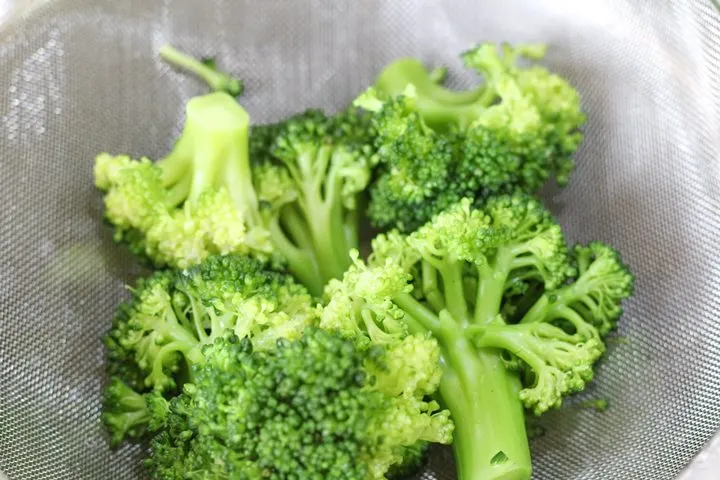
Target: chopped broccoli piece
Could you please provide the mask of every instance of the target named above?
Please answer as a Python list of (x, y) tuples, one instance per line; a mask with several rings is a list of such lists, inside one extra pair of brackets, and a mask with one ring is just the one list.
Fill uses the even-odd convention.
[[(331, 281), (326, 290), (329, 302), (320, 315), (321, 326), (338, 329), (371, 345), (392, 345), (411, 334), (436, 339), (440, 345), (443, 370), (439, 391), (456, 424), (454, 444), (460, 479), (530, 479), (531, 465), (523, 411), (524, 407), (537, 414), (560, 405), (564, 396), (581, 391), (593, 376), (593, 366), (605, 349), (602, 339), (621, 313), (620, 302), (632, 294), (633, 278), (614, 250), (600, 242), (570, 250), (557, 223), (537, 200), (518, 194), (492, 198), (478, 209), (470, 199), (464, 199), (440, 213), (417, 230), (405, 236), (395, 231), (375, 237), (368, 264), (357, 258), (342, 280)], [(522, 303), (526, 295), (530, 305), (510, 311), (503, 302)], [(503, 316), (504, 311), (513, 313), (513, 322)]]
[(281, 125), (256, 127), (249, 139), (249, 117), (243, 108), (226, 93), (214, 93), (192, 99), (188, 102), (185, 128), (170, 154), (156, 163), (147, 159), (133, 160), (126, 156), (98, 155), (95, 167), (96, 186), (105, 192), (106, 218), (116, 227), (116, 240), (130, 244), (134, 252), (141, 252), (156, 264), (183, 268), (200, 262), (210, 255), (247, 254), (286, 261), (289, 269), (315, 295), (320, 295), (327, 280), (340, 277), (350, 263), (349, 250), (358, 245), (357, 200), (369, 181), (372, 151), (364, 143), (368, 138), (363, 118), (357, 110), (349, 110), (331, 118), (315, 110), (292, 117)]
[[(188, 369), (192, 381), (191, 366), (203, 362), (202, 347), (218, 338), (232, 334), (242, 338), (252, 338), (257, 350), (273, 348), (279, 338), (293, 339), (299, 337), (304, 329), (314, 321), (316, 314), (312, 299), (306, 289), (297, 283), (288, 275), (273, 271), (268, 265), (253, 258), (236, 256), (208, 257), (201, 265), (180, 271), (160, 271), (138, 282), (130, 301), (120, 306), (113, 326), (106, 336), (108, 356), (108, 373), (115, 379), (109, 390), (111, 400), (106, 403), (108, 413), (116, 411), (118, 384), (139, 394), (149, 390), (171, 394), (186, 380)], [(126, 432), (132, 437), (138, 436), (126, 428), (111, 425), (114, 438), (121, 438)], [(134, 426), (143, 434), (141, 427), (147, 416), (139, 416)]]
[(454, 92), (438, 84), (436, 73), (430, 72), (416, 59), (402, 59), (392, 63), (379, 75), (374, 86), (356, 99), (355, 104), (374, 113), (372, 122), (376, 132), (375, 144), (381, 172), (371, 191), (370, 218), (376, 226), (411, 231), (428, 221), (434, 215), (465, 197), (482, 199), (495, 195), (519, 192), (535, 193), (553, 174), (560, 185), (566, 184), (573, 167), (572, 156), (582, 141), (580, 130), (585, 121), (578, 94), (565, 80), (541, 67), (519, 68), (516, 63), (520, 57), (541, 59), (546, 49), (540, 45), (497, 46), (493, 44), (482, 44), (462, 54), (465, 64), (483, 75), (485, 83), (478, 88), (464, 92)]
[(243, 109), (226, 93), (215, 93), (189, 100), (185, 128), (169, 155), (154, 164), (147, 159), (136, 161), (124, 156), (98, 155), (95, 166), (95, 177), (98, 188), (107, 192), (105, 197), (106, 217), (115, 226), (117, 240), (130, 240), (158, 265), (169, 265), (184, 268), (200, 262), (209, 255), (235, 253), (253, 253), (262, 257), (272, 252), (272, 246), (257, 212), (257, 201), (250, 174), (247, 140), (249, 118)]
[(169, 402), (158, 392), (152, 392), (144, 394), (140, 394), (114, 376), (104, 393), (104, 397), (102, 419), (111, 435), (111, 445), (118, 446), (124, 439), (129, 438), (137, 439), (143, 437), (146, 433), (158, 431), (163, 427), (169, 411)]
[(412, 386), (399, 374), (405, 371), (405, 363), (412, 362), (418, 368), (439, 369), (437, 362), (439, 351), (436, 344), (430, 357), (416, 355), (405, 361), (380, 347), (365, 348), (337, 333), (310, 328), (296, 341), (280, 340), (274, 350), (254, 351), (251, 339), (222, 338), (202, 349), (205, 362), (193, 366), (193, 383), (185, 385), (184, 393), (172, 400), (166, 428), (151, 441), (151, 456), (148, 462), (152, 478), (169, 480), (187, 478), (187, 472), (196, 472), (197, 478), (310, 478), (383, 479), (390, 466), (402, 462), (407, 451), (413, 457), (418, 442), (449, 442), (453, 430), (446, 411), (440, 411), (436, 402), (423, 400), (423, 396), (437, 387), (437, 383)]

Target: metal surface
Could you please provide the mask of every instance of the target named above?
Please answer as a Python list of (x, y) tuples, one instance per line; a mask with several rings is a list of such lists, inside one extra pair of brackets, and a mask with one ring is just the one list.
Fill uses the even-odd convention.
[[(449, 62), (456, 86), (473, 82), (453, 56), (478, 40), (545, 41), (552, 45), (547, 64), (579, 86), (589, 117), (587, 135), (571, 185), (563, 191), (548, 191), (548, 199), (573, 240), (601, 239), (617, 245), (637, 276), (637, 295), (628, 305), (620, 331), (630, 342), (614, 344), (589, 394), (609, 399), (611, 408), (603, 414), (574, 406), (540, 420), (545, 434), (533, 442), (536, 479), (674, 479), (720, 427), (720, 256), (720, 135), (720, 21), (710, 2), (608, 0), (600, 2), (493, 0), (240, 1), (69, 0), (32, 4), (0, 2), (0, 314), (0, 468), (12, 480), (110, 479), (119, 480), (141, 478), (140, 447), (109, 451), (98, 422), (103, 375), (103, 350), (99, 340), (125, 287), (140, 272), (126, 252), (113, 246), (110, 230), (101, 223), (101, 198), (93, 187), (91, 171), (94, 155), (101, 150), (160, 156), (179, 131), (184, 100), (204, 90), (193, 78), (174, 73), (156, 59), (159, 46), (169, 41), (195, 54), (218, 54), (222, 66), (247, 80), (246, 106), (255, 119), (271, 120), (308, 106), (341, 107), (368, 84), (384, 63), (403, 55), (418, 55), (429, 63)], [(686, 480), (720, 479), (717, 441), (682, 478)], [(449, 454), (436, 455), (424, 479), (453, 479)]]

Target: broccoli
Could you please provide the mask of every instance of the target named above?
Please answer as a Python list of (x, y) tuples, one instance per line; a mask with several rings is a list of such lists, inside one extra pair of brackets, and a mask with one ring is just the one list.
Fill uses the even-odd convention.
[(143, 437), (146, 433), (158, 431), (164, 426), (166, 418), (169, 412), (169, 403), (159, 392), (139, 393), (124, 383), (118, 377), (113, 377), (109, 385), (104, 391), (104, 410), (101, 416), (103, 422), (111, 434), (111, 446), (118, 446), (124, 439), (129, 438), (137, 439)]
[(286, 261), (289, 269), (315, 295), (320, 295), (327, 280), (340, 277), (350, 262), (348, 250), (358, 244), (357, 198), (369, 182), (371, 150), (364, 142), (368, 136), (361, 117), (355, 109), (332, 117), (313, 111), (294, 116), (280, 125), (253, 129), (255, 140), (249, 139), (249, 117), (243, 108), (225, 92), (192, 98), (187, 104), (185, 128), (169, 155), (155, 163), (147, 159), (134, 160), (126, 156), (98, 155), (95, 166), (96, 186), (105, 192), (106, 218), (116, 227), (115, 239), (129, 244), (132, 250), (145, 256), (157, 265), (183, 268), (200, 262), (210, 255), (235, 253)]
[(226, 253), (269, 255), (272, 249), (267, 231), (262, 227), (250, 173), (247, 140), (249, 119), (245, 111), (226, 93), (215, 93), (191, 99), (186, 106), (186, 123), (182, 133), (169, 155), (155, 163), (145, 158), (136, 161), (125, 155), (115, 156), (104, 153), (97, 157), (95, 165), (95, 179), (97, 187), (107, 192), (104, 199), (107, 219), (116, 227), (115, 239), (130, 244), (134, 252), (142, 252), (159, 266), (168, 265), (182, 268), (197, 264), (209, 255)]
[(317, 316), (309, 292), (288, 275), (274, 271), (266, 264), (250, 257), (234, 256), (212, 256), (196, 267), (179, 271), (159, 271), (137, 283), (131, 300), (119, 307), (113, 326), (106, 336), (109, 374), (113, 379), (108, 389), (104, 408), (108, 426), (116, 442), (129, 432), (131, 437), (139, 436), (147, 416), (138, 414), (131, 426), (139, 433), (135, 434), (123, 423), (114, 419), (126, 417), (127, 406), (136, 407), (139, 401), (126, 390), (136, 391), (138, 395), (150, 390), (171, 396), (186, 380), (192, 380), (192, 365), (203, 362), (202, 347), (230, 333), (242, 338), (251, 337), (257, 350), (273, 348), (278, 338), (295, 339)]
[(439, 375), (433, 375), (434, 383), (413, 383), (414, 376), (405, 377), (406, 370), (438, 371), (439, 348), (433, 340), (408, 338), (414, 345), (414, 354), (399, 356), (391, 349), (374, 346), (366, 348), (336, 333), (310, 327), (297, 341), (279, 340), (275, 349), (263, 351), (254, 350), (252, 339), (222, 338), (203, 348), (204, 363), (193, 365), (193, 382), (185, 385), (183, 393), (171, 401), (165, 428), (151, 440), (151, 455), (147, 463), (153, 478), (166, 480), (196, 478), (245, 478), (249, 479), (336, 478), (364, 480), (383, 479), (390, 466), (402, 462), (406, 452), (414, 457), (414, 446), (421, 442), (449, 443), (452, 432), (448, 414), (433, 401), (426, 401), (422, 398), (436, 388)]
[[(443, 211), (413, 233), (404, 235), (395, 230), (376, 237), (367, 264), (354, 256), (354, 264), (340, 281), (331, 281), (327, 288), (328, 303), (321, 313), (321, 327), (338, 329), (349, 336), (362, 338), (369, 344), (392, 345), (409, 335), (429, 335), (440, 343), (443, 373), (439, 389), (442, 402), (450, 410), (456, 426), (454, 444), (460, 480), (530, 479), (531, 465), (523, 411), (527, 409), (538, 415), (561, 404), (564, 396), (581, 390), (593, 378), (593, 366), (605, 350), (602, 337), (615, 327), (622, 310), (619, 303), (632, 294), (633, 277), (613, 248), (599, 242), (569, 249), (560, 227), (538, 201), (522, 194), (493, 197), (478, 208), (467, 198)], [(514, 323), (503, 317), (504, 301), (520, 302), (526, 294), (533, 302)]]
[(368, 139), (365, 126), (356, 111), (352, 109), (330, 118), (318, 110), (308, 110), (285, 121), (277, 127), (272, 142), (263, 155), (260, 148), (253, 160), (256, 165), (254, 171), (256, 188), (273, 244), (288, 261), (291, 269), (315, 295), (319, 295), (329, 279), (340, 278), (350, 264), (349, 249), (358, 247), (358, 197), (369, 182), (371, 149), (365, 144)]
[(520, 68), (516, 65), (519, 58), (540, 59), (546, 53), (543, 45), (502, 46), (501, 53), (495, 44), (482, 44), (462, 54), (465, 65), (483, 74), (486, 83), (472, 90), (457, 93), (438, 84), (443, 75), (429, 71), (416, 59), (401, 59), (387, 66), (374, 85), (356, 99), (355, 104), (375, 113), (372, 117), (380, 173), (372, 188), (369, 216), (377, 227), (394, 227), (407, 232), (416, 229), (436, 214), (465, 197), (479, 198), (519, 192), (534, 193), (554, 175), (558, 184), (565, 185), (573, 168), (572, 157), (583, 139), (579, 129), (585, 122), (578, 93), (565, 80), (541, 67)]
[(159, 55), (167, 62), (172, 65), (183, 69), (196, 75), (204, 81), (210, 88), (214, 92), (218, 91), (225, 92), (235, 97), (242, 95), (244, 89), (244, 85), (242, 81), (222, 72), (218, 71), (215, 60), (211, 58), (207, 58), (199, 60), (181, 52), (171, 45), (165, 45), (159, 50)]

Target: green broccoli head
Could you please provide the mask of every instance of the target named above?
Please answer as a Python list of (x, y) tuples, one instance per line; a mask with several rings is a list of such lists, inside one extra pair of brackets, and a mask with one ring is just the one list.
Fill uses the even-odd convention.
[(578, 245), (573, 248), (572, 253), (576, 271), (572, 282), (559, 288), (544, 293), (521, 319), (522, 323), (531, 323), (543, 321), (553, 322), (562, 326), (571, 333), (587, 338), (599, 335), (604, 336), (616, 328), (618, 319), (623, 312), (622, 301), (632, 296), (634, 285), (634, 277), (615, 249), (601, 242), (591, 242), (586, 246)]
[(620, 303), (632, 292), (632, 276), (613, 249), (599, 242), (569, 250), (559, 225), (538, 200), (523, 194), (494, 196), (479, 204), (465, 198), (442, 211), (409, 235), (394, 230), (376, 237), (367, 263), (356, 259), (341, 281), (331, 282), (325, 291), (329, 301), (320, 313), (320, 324), (338, 329), (369, 344), (393, 345), (400, 339), (416, 338), (435, 339), (439, 345), (442, 371), (438, 393), (453, 416), (456, 428), (454, 447), (461, 478), (529, 478), (531, 466), (523, 415), (524, 407), (538, 414), (559, 406), (567, 395), (583, 390), (593, 376), (594, 364), (606, 350), (601, 337), (614, 325), (621, 311)]
[(201, 264), (186, 270), (157, 272), (147, 279), (139, 281), (131, 301), (120, 308), (121, 314), (106, 337), (111, 361), (110, 373), (132, 381), (131, 386), (139, 389), (140, 371), (143, 377), (142, 387), (161, 391), (175, 388), (180, 374), (187, 366), (203, 361), (201, 347), (231, 332), (241, 338), (252, 337), (258, 349), (272, 348), (277, 338), (297, 338), (315, 316), (312, 298), (305, 288), (296, 283), (289, 275), (272, 270), (268, 264), (250, 257), (236, 256), (214, 256), (207, 259)]
[(274, 138), (271, 143), (262, 146), (259, 140), (256, 148), (264, 153), (254, 171), (256, 188), (261, 199), (272, 240), (289, 262), (295, 274), (317, 295), (321, 295), (324, 284), (332, 278), (339, 278), (350, 263), (349, 250), (358, 245), (358, 201), (369, 181), (372, 158), (372, 151), (367, 143), (367, 135), (363, 117), (355, 110), (350, 110), (331, 117), (318, 110), (309, 110), (293, 116), (274, 127), (266, 127), (273, 131)]
[(249, 339), (223, 338), (204, 348), (205, 363), (194, 366), (194, 382), (185, 386), (184, 393), (172, 401), (166, 429), (152, 440), (150, 465), (151, 477), (165, 479), (184, 478), (187, 471), (197, 472), (198, 478), (323, 478), (382, 479), (392, 464), (401, 462), (406, 452), (420, 441), (449, 441), (452, 427), (445, 413), (439, 411), (437, 404), (421, 399), (429, 384), (420, 382), (415, 390), (389, 391), (383, 387), (388, 381), (376, 383), (374, 379), (381, 375), (397, 377), (403, 370), (395, 363), (403, 361), (380, 347), (365, 348), (337, 333), (318, 329), (308, 329), (302, 337), (294, 341), (279, 340), (276, 350), (255, 351)]
[(359, 97), (355, 103), (371, 112), (376, 135), (375, 144), (381, 173), (372, 188), (369, 216), (377, 227), (394, 227), (404, 231), (412, 231), (463, 197), (483, 199), (492, 196), (519, 192), (534, 193), (554, 175), (560, 185), (566, 183), (573, 168), (572, 157), (583, 138), (579, 130), (585, 120), (578, 93), (563, 79), (538, 66), (522, 68), (517, 65), (519, 57), (541, 59), (545, 50), (541, 45), (498, 46), (494, 44), (482, 44), (462, 54), (464, 63), (484, 77), (485, 83), (476, 89), (464, 92), (451, 91), (438, 84), (417, 60), (402, 59), (389, 65), (379, 76), (375, 85)]
[(116, 227), (116, 240), (128, 242), (134, 251), (140, 251), (156, 264), (182, 268), (196, 264), (211, 255), (235, 253), (267, 257), (273, 250), (267, 231), (262, 224), (257, 211), (257, 199), (252, 184), (248, 154), (248, 115), (234, 99), (225, 93), (215, 93), (191, 99), (186, 106), (186, 123), (183, 131), (169, 155), (154, 164), (147, 159), (133, 160), (126, 156), (98, 155), (95, 166), (95, 179), (97, 187), (105, 192), (106, 218)]
[(169, 411), (169, 403), (160, 393), (156, 392), (141, 394), (116, 377), (112, 377), (110, 383), (104, 392), (102, 420), (111, 436), (111, 446), (117, 446), (126, 438), (138, 439), (150, 432), (158, 431), (163, 427)]
[[(106, 355), (106, 371), (110, 377), (115, 377), (131, 388), (137, 391), (143, 391), (145, 387), (145, 375), (135, 360), (135, 352), (133, 348), (127, 348), (126, 339), (133, 334), (128, 321), (133, 314), (132, 302), (126, 302), (119, 305), (115, 313), (111, 328), (103, 338)], [(145, 279), (139, 279), (135, 290), (142, 290)]]

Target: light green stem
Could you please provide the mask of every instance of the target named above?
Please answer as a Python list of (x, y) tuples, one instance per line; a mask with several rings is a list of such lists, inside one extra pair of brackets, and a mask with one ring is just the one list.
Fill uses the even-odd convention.
[(512, 258), (509, 253), (500, 250), (493, 262), (478, 267), (478, 285), (473, 322), (476, 324), (489, 324), (495, 322), (501, 306), (506, 281), (509, 274)]
[(438, 335), (443, 347), (443, 364), (445, 369), (440, 386), (440, 395), (455, 420), (454, 447), (459, 480), (528, 480), (531, 475), (531, 460), (525, 425), (523, 408), (518, 396), (520, 382), (516, 375), (506, 370), (499, 352), (489, 349), (475, 349), (454, 320), (445, 311), (440, 314), (441, 329)]
[(461, 326), (466, 326), (469, 322), (467, 303), (465, 299), (464, 288), (462, 274), (462, 262), (447, 262), (441, 266), (439, 270), (443, 283), (444, 294), (446, 307), (451, 314)]

